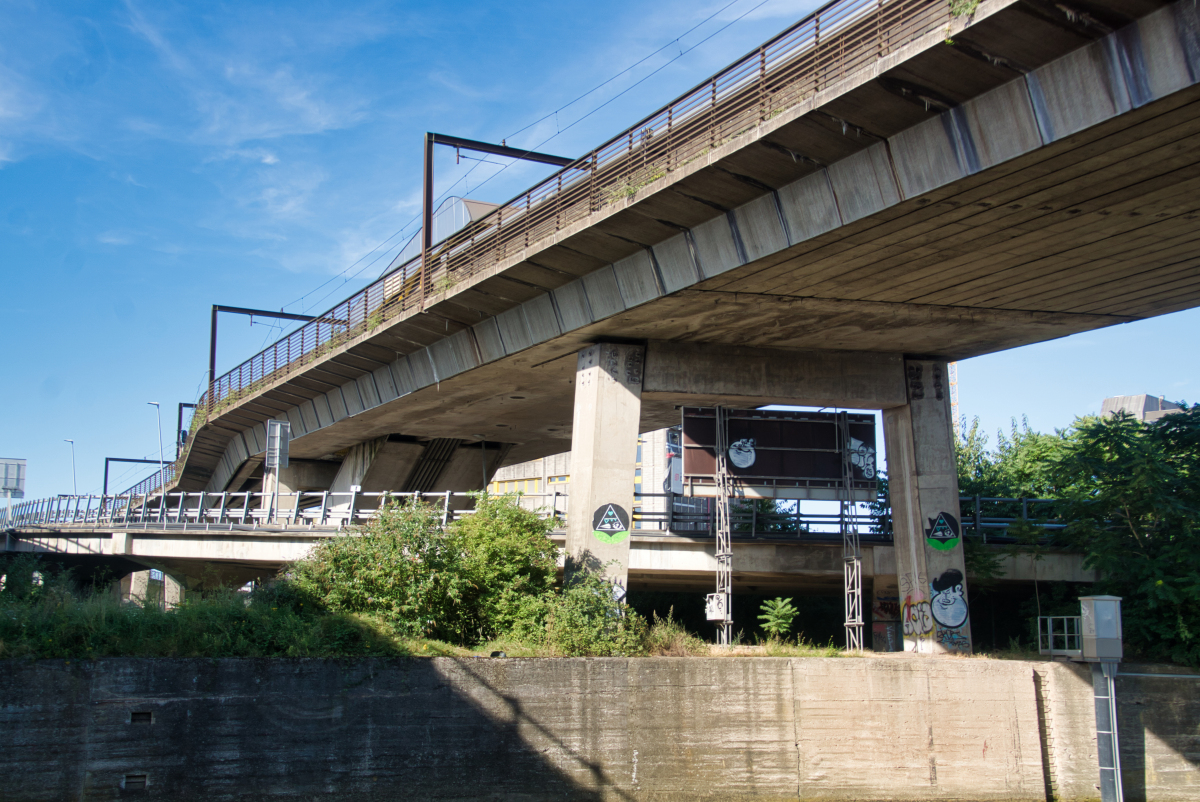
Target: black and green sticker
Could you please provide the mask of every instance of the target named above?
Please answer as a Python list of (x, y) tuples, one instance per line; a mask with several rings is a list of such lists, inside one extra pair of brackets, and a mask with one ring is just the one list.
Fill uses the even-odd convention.
[(960, 531), (958, 522), (951, 514), (940, 511), (936, 519), (929, 519), (930, 527), (925, 531), (926, 541), (929, 546), (935, 549), (945, 551), (952, 549), (959, 543)]
[(604, 543), (615, 544), (622, 542), (629, 537), (630, 521), (628, 513), (619, 505), (610, 503), (601, 505), (593, 514), (593, 532), (597, 539)]

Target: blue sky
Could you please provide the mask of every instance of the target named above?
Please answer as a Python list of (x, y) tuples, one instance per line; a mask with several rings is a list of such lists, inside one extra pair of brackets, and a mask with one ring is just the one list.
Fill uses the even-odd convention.
[[(98, 491), (105, 456), (157, 456), (153, 400), (163, 402), (166, 449), (170, 460), (176, 403), (196, 400), (205, 379), (211, 303), (314, 313), (334, 304), (375, 276), (413, 230), (419, 209), (421, 134), (434, 131), (574, 155), (593, 147), (815, 7), (805, 0), (743, 0), (524, 4), (76, 2), (0, 1), (0, 290), (4, 298), (6, 391), (0, 397), (0, 455), (29, 459), (28, 497), (71, 491), (70, 437), (76, 440), (79, 490)], [(1068, 425), (1076, 414), (1096, 411), (1104, 395), (1146, 392), (1194, 400), (1199, 357), (1186, 345), (1200, 316), (1191, 312), (961, 363), (963, 409), (991, 430), (1024, 413), (1036, 429)], [(502, 159), (455, 164), (453, 151), (441, 149), (436, 190), (499, 203), (535, 182), (547, 168), (523, 163), (501, 171)], [(217, 370), (233, 367), (280, 333), (244, 318), (224, 317)], [(112, 484), (123, 489), (148, 471), (120, 467)]]

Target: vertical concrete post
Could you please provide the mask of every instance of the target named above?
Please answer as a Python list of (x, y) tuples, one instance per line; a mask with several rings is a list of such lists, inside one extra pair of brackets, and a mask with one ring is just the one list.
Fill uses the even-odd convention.
[(568, 571), (583, 568), (603, 571), (608, 578), (623, 589), (628, 587), (629, 539), (633, 527), (634, 481), (645, 348), (640, 345), (600, 343), (579, 352), (575, 385), (567, 545)]
[(972, 651), (956, 468), (953, 447), (946, 362), (908, 359), (905, 364), (908, 405), (883, 411), (904, 646), (906, 650), (928, 654)]

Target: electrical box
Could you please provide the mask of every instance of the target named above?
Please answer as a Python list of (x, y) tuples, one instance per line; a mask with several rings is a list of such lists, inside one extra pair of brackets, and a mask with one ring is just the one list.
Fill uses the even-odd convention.
[(722, 622), (726, 620), (726, 594), (722, 593), (715, 593), (706, 595), (706, 619), (709, 621), (717, 621)]
[(1090, 662), (1113, 662), (1120, 661), (1123, 655), (1121, 606), (1122, 597), (1101, 595), (1081, 597), (1082, 660)]

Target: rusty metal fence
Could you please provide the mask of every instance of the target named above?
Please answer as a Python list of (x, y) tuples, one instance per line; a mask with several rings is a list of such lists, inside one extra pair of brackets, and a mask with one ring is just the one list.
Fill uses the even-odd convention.
[(953, 13), (947, 0), (834, 0), (643, 120), (446, 240), (434, 246), (425, 264), (418, 256), (215, 380), (198, 404), (197, 425), (264, 386), (307, 365), (346, 342), (436, 298), (596, 212), (636, 195), (640, 190), (699, 159), (919, 37), (949, 24)]

